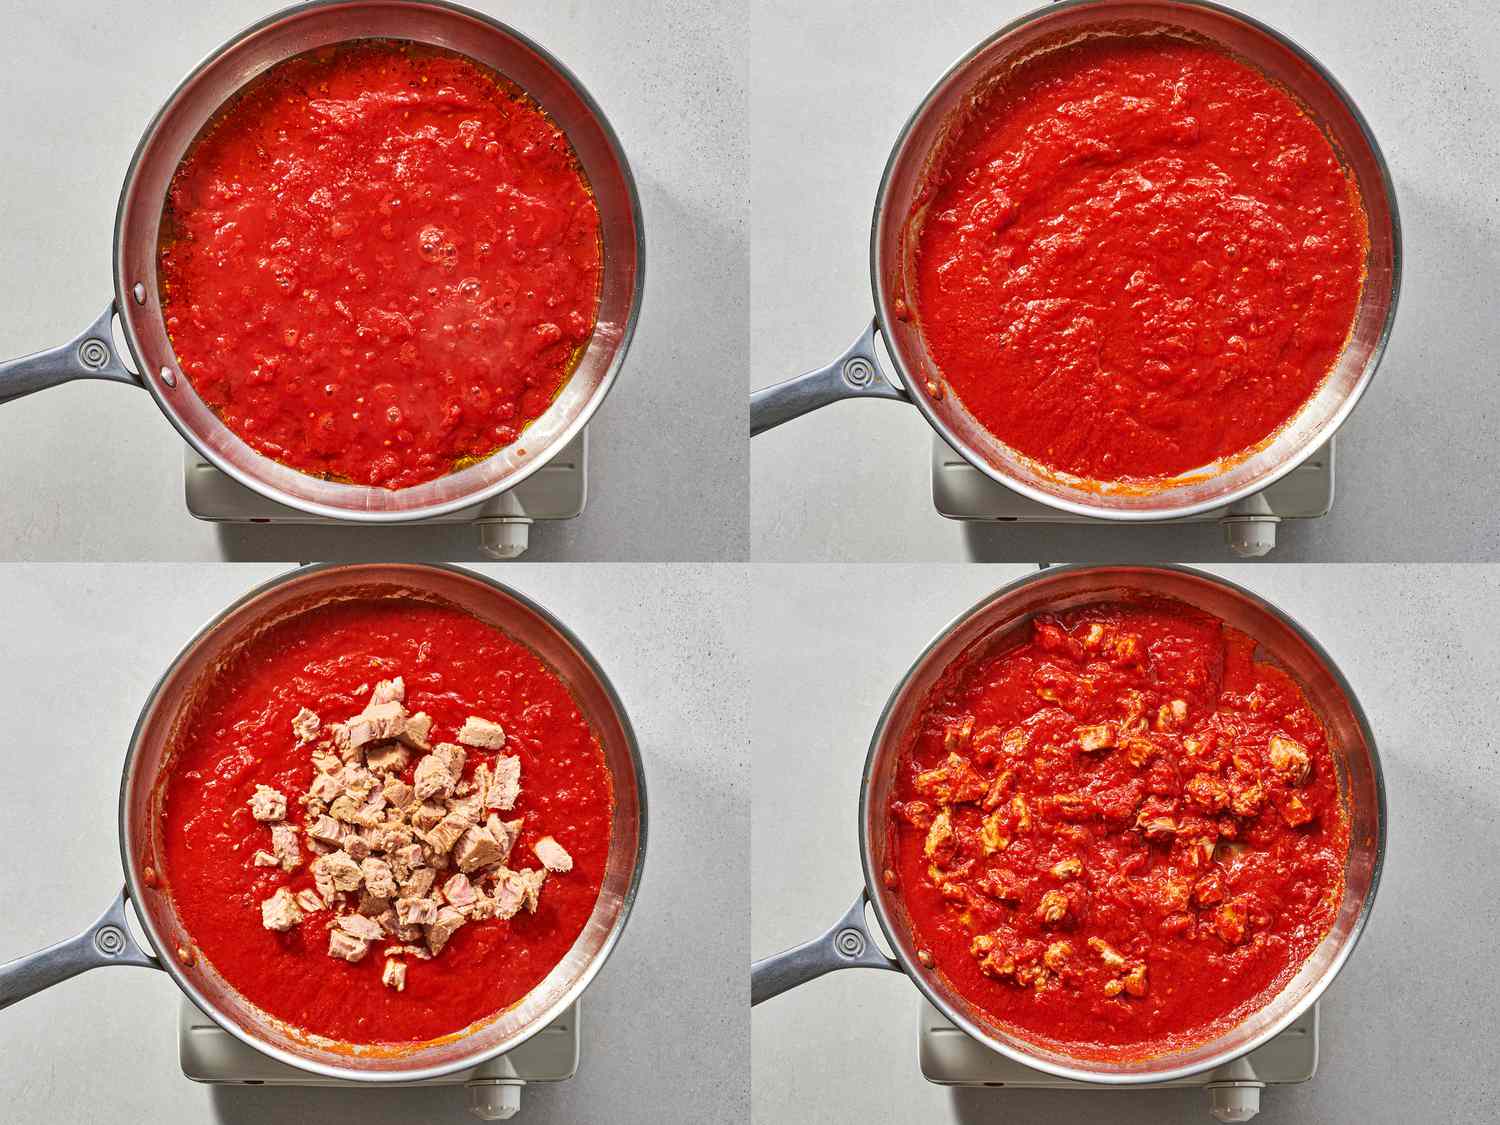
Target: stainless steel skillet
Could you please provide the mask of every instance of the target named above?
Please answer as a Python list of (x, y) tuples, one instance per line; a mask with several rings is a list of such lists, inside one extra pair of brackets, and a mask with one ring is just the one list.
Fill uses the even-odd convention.
[[(0, 364), (0, 403), (76, 379), (102, 379), (144, 386), (172, 426), (211, 464), (268, 499), (314, 515), (366, 523), (413, 522), (465, 509), (518, 485), (563, 449), (585, 426), (618, 377), (638, 318), (644, 283), (644, 236), (639, 199), (628, 162), (605, 115), (576, 76), (538, 44), (504, 24), (444, 0), (312, 0), (272, 15), (239, 33), (197, 66), (174, 91), (146, 128), (125, 176), (117, 212), (113, 250), (114, 300), (93, 325), (67, 344)], [(404, 39), (454, 49), (507, 76), (533, 96), (567, 134), (594, 192), (602, 223), (604, 270), (596, 327), (577, 369), (552, 405), (513, 445), (463, 470), (400, 491), (338, 483), (303, 474), (257, 453), (218, 419), (184, 378), (166, 331), (160, 307), (156, 257), (162, 210), (173, 173), (195, 136), (216, 111), (251, 79), (290, 56), (324, 45), (362, 38)], [(126, 365), (112, 328), (116, 316), (135, 370)]]
[[(1034, 1069), (1063, 1078), (1111, 1085), (1156, 1084), (1217, 1068), (1273, 1039), (1317, 1001), (1352, 953), (1373, 906), (1384, 857), (1386, 813), (1384, 784), (1373, 734), (1353, 692), (1328, 653), (1294, 620), (1258, 596), (1222, 578), (1180, 567), (1094, 566), (1051, 569), (1013, 582), (970, 609), (938, 633), (895, 688), (872, 734), (861, 777), (857, 837), (865, 883), (851, 910), (822, 936), (752, 966), (752, 1005), (835, 970), (858, 967), (903, 971), (944, 1016), (987, 1048)], [(901, 896), (883, 882), (889, 847), (888, 812), (899, 759), (934, 683), (955, 660), (1024, 626), (1035, 614), (1142, 595), (1174, 598), (1214, 615), (1257, 640), (1264, 655), (1282, 664), (1298, 681), (1329, 732), (1349, 821), (1351, 844), (1345, 870), (1345, 889), (1332, 928), (1298, 973), (1266, 1005), (1214, 1039), (1144, 1059), (1112, 1060), (1079, 1057), (1020, 1037), (959, 996), (941, 973), (921, 964)], [(885, 955), (866, 919), (872, 913), (895, 958)]]
[[(874, 320), (844, 353), (823, 367), (751, 393), (751, 436), (845, 398), (875, 397), (912, 403), (947, 444), (988, 477), (1028, 498), (1075, 515), (1118, 521), (1157, 521), (1187, 517), (1221, 508), (1262, 490), (1296, 468), (1328, 441), (1354, 408), (1374, 376), (1394, 322), (1401, 271), (1401, 235), (1395, 195), (1386, 164), (1370, 128), (1348, 94), (1316, 59), (1286, 36), (1247, 15), (1208, 0), (1060, 0), (1012, 21), (969, 51), (938, 80), (907, 121), (893, 147), (876, 195), (869, 251)], [(908, 288), (919, 194), (952, 126), (1014, 58), (1090, 34), (1164, 29), (1183, 31), (1218, 44), (1289, 89), (1323, 130), (1360, 190), (1370, 225), (1365, 284), (1349, 343), (1322, 386), (1285, 427), (1252, 453), (1158, 482), (1129, 482), (1129, 487), (1084, 481), (1052, 472), (1003, 443), (982, 427), (954, 394), (928, 390), (929, 375), (937, 370), (920, 329), (920, 317), (901, 312), (912, 303)]]
[[(394, 564), (322, 565), (291, 571), (252, 590), (210, 621), (178, 654), (146, 700), (124, 759), (118, 816), (125, 889), (99, 920), (77, 937), (0, 966), (0, 1009), (92, 968), (124, 964), (164, 969), (192, 1002), (234, 1037), (279, 1061), (327, 1077), (373, 1083), (417, 1082), (468, 1069), (518, 1046), (544, 1028), (578, 998), (603, 965), (623, 931), (639, 887), (647, 835), (646, 781), (634, 732), (608, 678), (576, 635), (546, 610), (510, 588), (461, 569), (432, 565)], [(455, 1037), (396, 1050), (374, 1050), (338, 1043), (309, 1041), (253, 1006), (199, 955), (179, 921), (171, 895), (153, 873), (159, 833), (159, 779), (173, 752), (179, 716), (204, 679), (268, 625), (332, 600), (352, 597), (415, 598), (455, 605), (500, 628), (532, 648), (569, 687), (599, 741), (613, 780), (616, 806), (601, 892), (581, 935), (542, 982), (513, 1007)], [(128, 899), (147, 939), (138, 943), (127, 915)]]

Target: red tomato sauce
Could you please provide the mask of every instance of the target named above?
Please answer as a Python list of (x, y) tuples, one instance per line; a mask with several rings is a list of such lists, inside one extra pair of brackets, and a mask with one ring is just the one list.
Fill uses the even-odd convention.
[(1010, 446), (1052, 470), (1099, 481), (1170, 477), (1249, 450), (1279, 430), (1323, 383), (1350, 335), (1363, 283), (1368, 224), (1356, 189), (1323, 133), (1283, 88), (1216, 48), (1162, 34), (1094, 38), (1024, 60), (975, 107), (940, 158), (916, 208), (914, 290), (919, 325), (943, 382), (985, 428)]
[(889, 821), (894, 865), (884, 875), (906, 906), (918, 948), (954, 990), (1007, 1029), (1082, 1057), (1146, 1057), (1207, 1040), (1263, 1005), (1291, 978), (1328, 932), (1342, 897), (1349, 828), (1325, 731), (1296, 683), (1282, 669), (1254, 658), (1254, 640), (1179, 602), (1151, 601), (1137, 604), (1097, 604), (1035, 619), (1028, 640), (955, 662), (932, 690), (911, 749), (902, 755)]
[[(614, 793), (602, 750), (566, 687), (529, 648), (455, 607), (389, 598), (327, 605), (281, 622), (248, 645), (214, 679), (187, 718), (178, 753), (163, 784), (162, 855), (165, 883), (193, 945), (243, 995), (268, 1013), (308, 1032), (355, 1044), (423, 1041), (459, 1031), (518, 1002), (554, 968), (583, 929), (598, 896), (610, 843)], [(285, 885), (295, 892), (314, 885), (306, 863), (293, 873), (252, 865), (253, 853), (266, 845), (266, 827), (253, 819), (247, 802), (259, 783), (284, 791), (293, 811), (313, 780), (309, 745), (298, 746), (289, 724), (302, 706), (329, 717), (358, 714), (369, 695), (357, 688), (400, 674), (412, 708), (427, 711), (445, 738), (471, 714), (492, 718), (507, 730), (504, 752), (522, 760), (522, 791), (514, 811), (525, 820), (515, 853), (529, 855), (537, 838), (551, 833), (574, 858), (574, 870), (547, 880), (536, 913), (471, 922), (460, 928), (437, 958), (410, 963), (404, 992), (382, 985), (380, 945), (357, 964), (330, 957), (321, 914), (283, 934), (262, 927), (259, 904)], [(494, 754), (470, 749), (464, 776)], [(415, 762), (401, 776), (410, 783)]]
[(300, 55), (274, 66), (227, 105), (195, 141), (171, 182), (159, 254), (163, 314), (183, 372), (220, 419), (258, 452), (311, 475), (395, 489), (428, 481), (510, 445), (548, 407), (568, 378), (593, 331), (603, 267), (599, 211), (566, 135), (512, 83), (462, 55), (410, 43), (366, 40)]

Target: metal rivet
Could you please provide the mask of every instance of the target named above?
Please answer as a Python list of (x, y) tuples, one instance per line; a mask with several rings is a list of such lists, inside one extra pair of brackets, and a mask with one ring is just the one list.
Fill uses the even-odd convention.
[(106, 365), (110, 357), (110, 352), (107, 346), (99, 340), (89, 339), (81, 344), (78, 351), (78, 359), (83, 366), (91, 370), (99, 370)]
[(862, 357), (855, 357), (847, 361), (842, 370), (843, 377), (850, 386), (858, 388), (869, 386), (875, 378), (875, 371), (870, 361)]
[(861, 956), (865, 952), (866, 946), (865, 936), (858, 930), (853, 928), (847, 928), (840, 931), (835, 938), (836, 947), (841, 955), (851, 958)]
[(176, 376), (172, 369), (168, 366), (163, 366), (160, 371), (160, 376), (163, 382), (169, 387), (176, 387)]
[(138, 282), (133, 286), (132, 293), (137, 304), (145, 304), (146, 292), (145, 286)]
[(126, 950), (126, 940), (125, 935), (117, 926), (109, 925), (100, 928), (95, 934), (94, 941), (97, 950), (103, 955), (112, 957), (117, 956)]

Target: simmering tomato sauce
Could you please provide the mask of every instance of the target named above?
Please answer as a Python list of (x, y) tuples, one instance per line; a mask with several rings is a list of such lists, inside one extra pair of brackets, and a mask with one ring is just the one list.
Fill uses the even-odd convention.
[(1101, 35), (1043, 52), (1016, 63), (970, 111), (940, 155), (914, 211), (914, 292), (916, 317), (939, 374), (930, 391), (952, 391), (985, 428), (1016, 450), (1052, 470), (1094, 481), (1158, 479), (1201, 468), (1256, 447), (1292, 418), (1326, 378), (1350, 335), (1363, 283), (1368, 227), (1357, 189), (1324, 134), (1286, 90), (1216, 47), (1170, 34)]
[[(180, 744), (162, 784), (161, 859), (165, 883), (196, 955), (206, 958), (234, 988), (266, 1012), (306, 1032), (350, 1043), (409, 1043), (448, 1035), (517, 1003), (553, 969), (581, 933), (598, 897), (610, 843), (614, 791), (600, 745), (565, 685), (529, 648), (458, 608), (401, 597), (327, 604), (280, 622), (253, 640), (214, 676), (183, 721)], [(471, 922), (456, 931), (438, 957), (411, 962), (402, 992), (382, 984), (383, 957), (375, 950), (356, 964), (330, 956), (326, 914), (282, 934), (262, 927), (261, 903), (284, 886), (295, 892), (315, 887), (307, 864), (292, 872), (254, 865), (253, 854), (266, 846), (266, 826), (253, 818), (248, 802), (261, 784), (285, 793), (293, 822), (313, 778), (308, 748), (293, 737), (291, 723), (302, 707), (320, 714), (354, 715), (364, 706), (371, 684), (399, 673), (405, 679), (407, 704), (432, 716), (438, 731), (456, 730), (469, 715), (491, 716), (506, 729), (505, 753), (522, 759), (521, 793), (511, 816), (525, 818), (514, 852), (529, 854), (538, 837), (550, 834), (572, 854), (573, 870), (547, 880), (535, 912)], [(469, 779), (486, 754), (471, 749), (464, 772)]]
[(163, 312), (175, 351), (193, 388), (230, 428), (260, 453), (305, 472), (352, 483), (398, 488), (425, 482), (509, 446), (547, 408), (568, 378), (593, 331), (603, 264), (599, 212), (569, 140), (535, 102), (502, 76), (455, 52), (403, 42), (364, 40), (299, 55), (274, 66), (231, 101), (194, 142), (171, 182), (158, 255)]
[(1253, 639), (1180, 602), (1099, 603), (1033, 619), (1027, 638), (956, 660), (931, 691), (911, 746), (901, 757), (889, 818), (893, 863), (884, 876), (906, 906), (921, 959), (999, 1026), (1082, 1057), (1145, 1057), (1204, 1041), (1263, 1005), (1291, 978), (1328, 932), (1341, 900), (1349, 835), (1327, 734), (1296, 682), (1278, 666), (1256, 659)]

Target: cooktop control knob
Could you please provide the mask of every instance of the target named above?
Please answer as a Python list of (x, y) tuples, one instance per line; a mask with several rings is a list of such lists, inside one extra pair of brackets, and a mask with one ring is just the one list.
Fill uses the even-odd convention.
[(529, 545), (529, 528), (532, 521), (528, 518), (518, 517), (505, 517), (480, 524), (480, 536), (481, 548), (488, 556), (498, 559), (514, 559), (523, 554)]
[(1270, 553), (1276, 544), (1278, 518), (1272, 516), (1229, 516), (1223, 522), (1227, 544), (1236, 556), (1242, 558), (1258, 558)]
[(1236, 1083), (1210, 1086), (1211, 1114), (1218, 1122), (1235, 1123), (1247, 1122), (1257, 1116), (1260, 1108), (1260, 1094), (1263, 1084), (1256, 1083)]
[(520, 1111), (521, 1088), (526, 1084), (522, 1079), (485, 1079), (467, 1082), (470, 1112), (479, 1119), (487, 1121), (509, 1120)]

